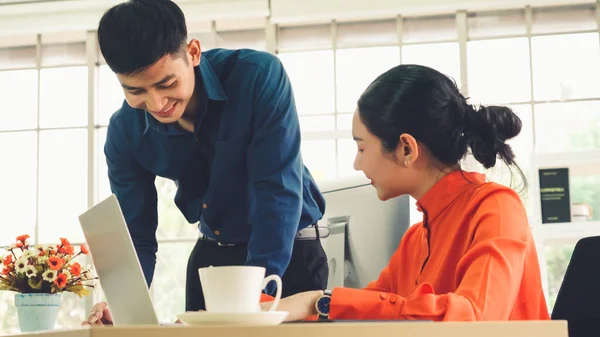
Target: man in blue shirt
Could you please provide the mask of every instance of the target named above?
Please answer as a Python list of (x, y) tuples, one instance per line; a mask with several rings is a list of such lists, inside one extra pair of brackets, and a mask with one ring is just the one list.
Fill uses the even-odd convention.
[[(156, 260), (157, 194), (154, 182), (157, 176), (169, 178), (178, 186), (175, 202), (189, 223), (199, 223), (200, 237), (188, 260), (186, 291), (186, 311), (205, 309), (197, 268), (213, 265), (253, 265), (266, 267), (267, 273), (282, 275), (284, 296), (308, 290), (326, 288), (328, 271), (326, 257), (320, 242), (318, 227), (314, 226), (324, 213), (325, 202), (300, 155), (300, 129), (291, 86), (285, 71), (278, 58), (268, 53), (250, 50), (213, 50), (201, 53), (200, 41), (193, 39), (188, 42), (184, 15), (176, 4), (168, 0), (132, 0), (112, 7), (104, 14), (98, 28), (99, 47), (108, 65), (116, 74), (124, 90), (126, 101), (110, 119), (105, 147), (110, 185), (121, 206), (148, 284), (152, 281)], [(311, 234), (309, 239), (301, 239), (305, 233)]]

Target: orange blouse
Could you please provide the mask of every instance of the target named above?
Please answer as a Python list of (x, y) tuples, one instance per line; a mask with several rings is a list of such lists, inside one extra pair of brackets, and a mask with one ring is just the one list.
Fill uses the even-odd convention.
[(498, 184), (486, 182), (483, 174), (460, 171), (455, 171), (445, 176), (416, 203), (423, 216), (423, 221), (410, 227), (403, 237), (389, 264), (381, 273), (378, 280), (371, 283), (364, 289), (335, 288), (332, 293), (330, 319), (363, 319), (380, 320), (411, 319), (445, 321), (490, 320), (549, 320), (548, 310), (542, 288), (540, 270), (536, 250), (525, 211), (519, 197), (513, 190)]

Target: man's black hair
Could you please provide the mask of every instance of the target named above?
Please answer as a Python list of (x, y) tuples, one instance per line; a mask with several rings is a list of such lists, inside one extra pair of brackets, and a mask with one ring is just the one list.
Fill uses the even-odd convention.
[(111, 70), (118, 74), (135, 74), (144, 70), (168, 54), (175, 55), (181, 52), (187, 41), (187, 29), (184, 15), (178, 5), (169, 0), (129, 0), (129, 1), (116, 5), (105, 12), (100, 21), (98, 29), (98, 39), (101, 52)]

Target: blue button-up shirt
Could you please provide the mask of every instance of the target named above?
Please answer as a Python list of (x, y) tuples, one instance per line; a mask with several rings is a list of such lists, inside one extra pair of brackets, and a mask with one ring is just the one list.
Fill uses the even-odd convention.
[(204, 51), (200, 64), (196, 69), (196, 84), (202, 87), (194, 133), (185, 131), (175, 124), (162, 124), (145, 111), (130, 107), (126, 102), (110, 119), (104, 151), (107, 159), (109, 180), (112, 192), (117, 196), (148, 284), (152, 281), (156, 261), (157, 243), (157, 194), (154, 182), (156, 175), (173, 180), (177, 187), (175, 202), (189, 223), (199, 222), (200, 232), (223, 243), (248, 243), (247, 265), (265, 266), (268, 274), (282, 275), (290, 260), (294, 238), (298, 230), (317, 222), (324, 214), (325, 202), (308, 170), (303, 164), (300, 151), (300, 129), (291, 86), (285, 70), (277, 57), (268, 53), (249, 50), (217, 50)]

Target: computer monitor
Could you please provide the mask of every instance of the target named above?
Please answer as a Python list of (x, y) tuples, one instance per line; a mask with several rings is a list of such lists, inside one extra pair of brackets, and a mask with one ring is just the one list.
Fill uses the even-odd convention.
[(370, 282), (377, 279), (380, 273), (387, 265), (392, 255), (397, 248), (401, 238), (409, 227), (409, 215), (410, 201), (408, 196), (402, 196), (386, 201), (379, 200), (376, 190), (366, 178), (357, 177), (319, 184), (319, 187), (326, 201), (326, 211), (319, 225), (323, 226), (328, 225), (331, 230), (330, 236), (322, 240), (328, 258), (330, 271), (328, 282), (328, 288), (342, 286), (354, 288), (363, 288)]

